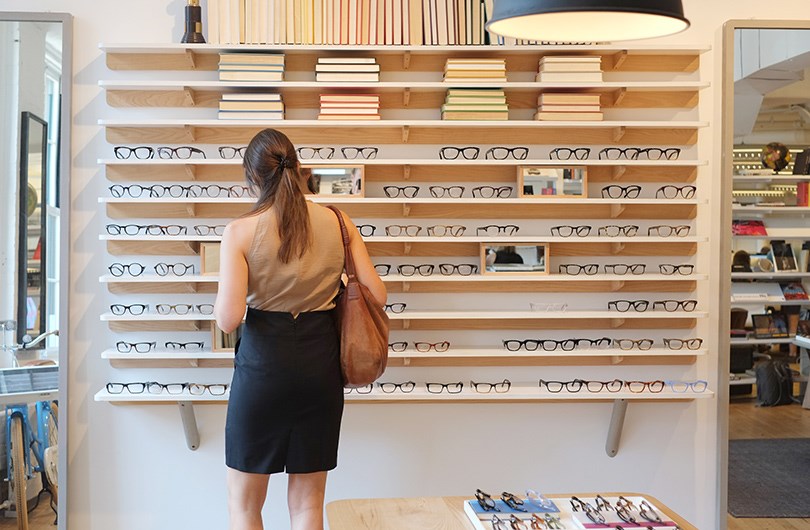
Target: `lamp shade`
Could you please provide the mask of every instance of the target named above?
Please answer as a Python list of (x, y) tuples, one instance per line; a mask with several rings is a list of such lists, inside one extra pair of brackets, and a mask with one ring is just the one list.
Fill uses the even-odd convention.
[(690, 23), (685, 17), (681, 0), (494, 0), (494, 7), (492, 16), (485, 26), (488, 31), (502, 36), (528, 40), (564, 42), (599, 42), (644, 39), (673, 34), (687, 29)]

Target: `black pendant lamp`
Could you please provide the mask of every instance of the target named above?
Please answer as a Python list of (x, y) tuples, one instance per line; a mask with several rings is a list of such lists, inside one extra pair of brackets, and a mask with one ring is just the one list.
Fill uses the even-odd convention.
[(644, 39), (674, 34), (687, 29), (691, 23), (685, 18), (681, 0), (494, 0), (493, 16), (486, 24), (486, 30), (501, 36), (527, 40), (565, 42), (602, 42)]

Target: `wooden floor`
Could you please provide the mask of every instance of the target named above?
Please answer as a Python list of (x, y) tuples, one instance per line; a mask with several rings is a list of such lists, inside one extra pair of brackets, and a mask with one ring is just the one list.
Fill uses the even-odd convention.
[[(729, 419), (729, 439), (776, 438), (810, 438), (810, 410), (804, 409), (798, 404), (774, 407), (756, 407), (752, 399), (740, 399), (736, 398), (731, 401)], [(735, 518), (728, 515), (728, 530), (810, 530), (810, 519), (783, 519)]]
[[(56, 516), (50, 506), (48, 494), (43, 494), (40, 498), (39, 504), (35, 510), (29, 513), (29, 530), (56, 530)], [(16, 518), (10, 518), (0, 514), (0, 530), (8, 530), (17, 529)], [(29, 509), (35, 501), (32, 499), (29, 503)]]

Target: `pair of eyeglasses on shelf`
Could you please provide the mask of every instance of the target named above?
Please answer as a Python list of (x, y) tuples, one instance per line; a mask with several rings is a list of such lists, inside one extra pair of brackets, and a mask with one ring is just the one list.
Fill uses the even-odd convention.
[(509, 186), (478, 186), (471, 189), (472, 198), (482, 198), (486, 199), (493, 198), (510, 198), (513, 192), (513, 188)]
[(563, 312), (567, 311), (568, 307), (568, 303), (548, 302), (530, 302), (529, 305), (531, 311), (542, 312)]
[(664, 381), (660, 380), (656, 380), (652, 381), (624, 381), (624, 387), (632, 393), (641, 393), (647, 391), (651, 393), (659, 393), (663, 391), (665, 387)]
[(679, 186), (671, 185), (666, 185), (657, 189), (655, 196), (656, 198), (673, 199), (679, 198), (688, 199), (694, 198), (696, 191), (696, 186), (690, 185)]
[(383, 187), (383, 191), (388, 198), (400, 198), (398, 197), (412, 198), (416, 197), (421, 188), (418, 186), (411, 185), (407, 186), (398, 186), (391, 185)]
[(443, 198), (447, 197), (452, 198), (461, 198), (466, 189), (465, 187), (461, 186), (429, 186), (429, 192), (433, 198)]
[(584, 160), (590, 157), (591, 148), (579, 148), (559, 147), (551, 150), (549, 156), (550, 159), (561, 160), (569, 160), (573, 159), (578, 160)]
[(643, 148), (631, 147), (629, 148), (606, 148), (601, 150), (598, 155), (599, 160), (618, 160), (622, 159), (633, 160), (677, 160), (682, 149), (676, 148)]
[(213, 314), (214, 307), (213, 304), (156, 304), (156, 312), (161, 315), (177, 314), (178, 315), (185, 315), (193, 313), (198, 313), (204, 315), (209, 315)]
[(434, 225), (426, 228), (427, 234), (428, 236), (437, 237), (462, 237), (466, 230), (466, 227), (462, 225)]
[(650, 306), (650, 302), (646, 300), (614, 300), (607, 303), (608, 310), (611, 310), (621, 312), (630, 312), (628, 311), (642, 312), (646, 311)]
[(136, 185), (120, 185), (116, 184), (108, 187), (112, 198), (140, 198), (145, 196), (151, 198), (220, 198), (224, 197), (231, 198), (238, 198), (250, 196), (250, 191), (247, 186), (239, 185), (226, 186), (216, 185), (181, 185), (177, 184), (165, 186), (156, 184), (148, 186)]
[(196, 273), (194, 265), (179, 263), (173, 263), (159, 262), (153, 267), (158, 276), (166, 276), (170, 275), (177, 276), (183, 276)]
[(606, 519), (602, 513), (601, 513), (589, 503), (582, 501), (577, 496), (572, 496), (570, 502), (573, 512), (581, 512), (585, 513), (589, 520), (598, 525), (605, 525)]
[(673, 275), (677, 274), (682, 275), (691, 275), (694, 271), (694, 265), (690, 264), (682, 264), (678, 265), (672, 264), (659, 264), (659, 270), (662, 275)]
[(555, 237), (570, 237), (574, 236), (581, 237), (585, 237), (589, 235), (593, 227), (586, 225), (557, 225), (550, 228), (551, 235)]
[(696, 350), (702, 346), (703, 340), (700, 338), (682, 339), (674, 338), (663, 338), (663, 342), (666, 347), (671, 350), (683, 350), (681, 349)]
[(138, 146), (134, 147), (128, 146), (116, 146), (114, 149), (114, 156), (119, 159), (129, 159), (133, 157), (137, 159), (154, 159), (156, 154), (158, 159), (182, 159), (201, 158), (205, 160), (206, 156), (203, 151), (195, 147), (190, 146), (172, 147), (159, 147), (155, 148), (148, 146)]
[(680, 310), (690, 312), (695, 310), (697, 305), (697, 301), (692, 299), (686, 300), (666, 300), (654, 301), (652, 306), (654, 311), (658, 311), (662, 310), (668, 312), (675, 312)]
[(516, 225), (508, 224), (510, 225), (496, 225), (492, 224), (479, 227), (476, 228), (476, 235), (479, 236), (511, 236), (516, 234), (520, 228)]
[[(154, 269), (157, 275), (162, 276), (166, 276), (171, 273), (176, 276), (183, 276), (187, 274), (194, 274), (194, 266), (181, 263), (170, 264), (161, 262), (155, 265)], [(134, 277), (140, 276), (146, 269), (142, 264), (136, 263), (122, 264), (124, 263), (113, 263), (108, 268), (111, 275), (117, 277), (121, 277), (127, 275)]]
[(196, 234), (202, 236), (212, 236), (210, 235), (223, 236), (226, 225), (194, 225), (193, 228)]
[[(469, 264), (438, 264), (440, 275), (449, 276), (455, 274), (463, 276), (469, 276), (478, 272), (478, 266)], [(399, 274), (405, 276), (414, 276), (417, 272), (422, 276), (428, 276), (434, 273), (435, 266), (431, 264), (423, 264), (417, 265), (407, 264), (397, 265), (396, 269)], [(392, 266), (389, 264), (376, 264), (375, 271), (381, 276), (386, 276), (390, 273)]]
[(572, 351), (579, 348), (589, 349), (592, 348), (603, 348), (608, 347), (611, 343), (611, 339), (606, 337), (596, 339), (580, 338), (559, 340), (549, 339), (528, 339), (524, 340), (510, 339), (502, 341), (504, 346), (508, 351), (536, 351), (541, 348), (544, 351), (554, 351), (558, 350), (567, 351)]
[(613, 339), (614, 346), (622, 350), (626, 350), (627, 351), (635, 349), (642, 350), (650, 350), (655, 342), (651, 339), (645, 338), (643, 339)]
[(396, 237), (402, 236), (415, 237), (419, 235), (422, 231), (422, 227), (415, 225), (389, 225), (384, 227), (385, 232), (387, 236)]
[(500, 147), (493, 147), (487, 150), (485, 154), (485, 159), (494, 160), (504, 160), (508, 159), (523, 160), (528, 159), (529, 147), (515, 147), (511, 148), (498, 146)]
[(412, 381), (407, 381), (402, 383), (388, 382), (381, 382), (377, 383), (378, 387), (384, 393), (390, 394), (399, 391), (403, 393), (410, 393), (416, 388), (416, 383)]
[(689, 225), (656, 225), (648, 228), (647, 233), (648, 236), (663, 237), (668, 237), (672, 236), (681, 237), (685, 237), (689, 235), (691, 228)]
[[(377, 147), (364, 147), (349, 146), (340, 148), (341, 155), (346, 159), (375, 159), (379, 151)], [(307, 146), (297, 148), (296, 152), (299, 157), (303, 159), (311, 159), (315, 158), (324, 159), (332, 159), (336, 151), (335, 147), (311, 147)]]
[(706, 391), (708, 387), (708, 382), (704, 380), (688, 381), (667, 380), (665, 383), (674, 393), (685, 393), (690, 390), (695, 393), (702, 393)]
[(373, 390), (373, 383), (372, 383), (359, 387), (344, 387), (343, 392), (345, 396), (352, 393), (363, 394), (370, 394)]
[(244, 158), (244, 154), (247, 146), (236, 147), (232, 146), (221, 146), (217, 148), (221, 159), (227, 159)]
[(425, 384), (427, 392), (434, 394), (440, 394), (444, 392), (451, 394), (457, 394), (462, 392), (464, 386), (463, 382), (451, 383), (446, 383), (426, 382)]
[(480, 153), (480, 148), (473, 146), (460, 147), (454, 146), (441, 147), (439, 153), (439, 158), (442, 160), (455, 160), (461, 158), (468, 160), (472, 160), (477, 159)]
[(148, 304), (131, 304), (127, 305), (123, 304), (110, 304), (110, 310), (113, 315), (120, 316), (127, 314), (135, 316), (139, 316), (150, 310)]
[(407, 305), (404, 303), (392, 303), (390, 304), (385, 304), (383, 309), (387, 312), (397, 313), (401, 313), (406, 309)]
[(359, 224), (355, 226), (362, 237), (370, 237), (374, 235), (376, 231), (376, 226), (369, 224)]
[(107, 224), (105, 227), (108, 235), (125, 235), (129, 236), (142, 235), (153, 235), (151, 236), (167, 235), (171, 236), (186, 235), (188, 231), (187, 226), (177, 225), (157, 225), (153, 224), (149, 225), (127, 224), (126, 225), (112, 224)]
[(120, 353), (148, 353), (156, 348), (156, 342), (132, 342), (118, 341), (116, 344), (116, 350)]
[(187, 351), (191, 352), (203, 350), (204, 346), (204, 342), (198, 341), (185, 342), (167, 341), (164, 345), (167, 349), (171, 350), (180, 351)]
[[(504, 379), (503, 381), (495, 383), (470, 381), (470, 384), (476, 393), (505, 393), (509, 391), (511, 387), (511, 381)], [(522, 504), (521, 500), (520, 504)]]
[(639, 197), (642, 189), (640, 185), (629, 185), (625, 186), (617, 185), (609, 185), (601, 188), (601, 197), (604, 198), (616, 199), (625, 198), (634, 199)]
[[(450, 347), (450, 342), (446, 341), (436, 343), (422, 342), (414, 342), (414, 346), (417, 351), (424, 353), (431, 351), (442, 352), (448, 351)], [(388, 343), (389, 349), (394, 352), (401, 352), (406, 350), (408, 342), (403, 341)]]
[(626, 237), (633, 237), (637, 235), (639, 229), (639, 225), (607, 225), (598, 228), (597, 233), (599, 237), (617, 237), (621, 236)]
[(107, 383), (105, 387), (108, 393), (113, 394), (121, 394), (125, 391), (130, 394), (141, 394), (147, 391), (152, 394), (159, 394), (165, 392), (172, 394), (179, 394), (186, 390), (192, 395), (202, 395), (206, 393), (216, 396), (224, 395), (228, 389), (228, 384), (176, 383), (164, 384), (156, 382), (132, 382), (128, 383)]
[(598, 393), (604, 390), (613, 393), (620, 391), (623, 385), (622, 381), (617, 379), (610, 381), (589, 381), (580, 379), (576, 379), (567, 381), (551, 381), (540, 379), (538, 382), (540, 388), (544, 388), (551, 393), (560, 393), (564, 390), (570, 393), (578, 393), (584, 389), (588, 392)]
[[(646, 265), (641, 263), (633, 264), (608, 264), (604, 265), (604, 270), (606, 274), (621, 275), (641, 275), (645, 273), (646, 269)], [(594, 275), (598, 273), (599, 269), (599, 264), (559, 264), (558, 269), (559, 273), (569, 275), (577, 275), (581, 274), (588, 275)]]

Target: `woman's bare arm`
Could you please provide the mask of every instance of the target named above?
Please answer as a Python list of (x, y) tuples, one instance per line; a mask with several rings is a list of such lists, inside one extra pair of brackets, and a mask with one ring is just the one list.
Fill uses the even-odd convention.
[(358, 281), (368, 289), (381, 306), (387, 302), (387, 292), (384, 284), (377, 273), (371, 260), (364, 242), (359, 232), (350, 218), (342, 212), (349, 236), (350, 248), (354, 262)]
[(245, 220), (240, 220), (227, 224), (222, 238), (220, 252), (220, 275), (217, 295), (214, 310), (217, 326), (226, 333), (231, 333), (241, 324), (246, 310), (246, 301), (248, 285), (248, 268), (246, 254), (249, 248), (253, 231), (250, 223)]

